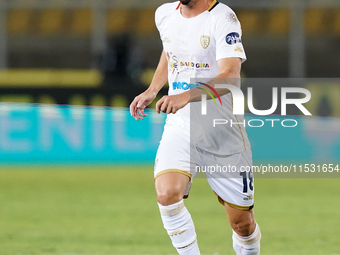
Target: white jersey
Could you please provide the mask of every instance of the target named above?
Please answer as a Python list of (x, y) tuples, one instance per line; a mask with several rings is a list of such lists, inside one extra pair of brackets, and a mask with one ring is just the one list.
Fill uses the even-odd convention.
[[(227, 6), (215, 0), (206, 11), (192, 18), (186, 18), (181, 15), (181, 5), (179, 1), (162, 5), (157, 10), (155, 16), (155, 21), (163, 44), (163, 48), (168, 60), (168, 71), (169, 95), (174, 95), (182, 93), (199, 85), (189, 82), (195, 79), (211, 79), (219, 74), (217, 61), (221, 59), (234, 57), (241, 58), (244, 62), (246, 58), (241, 39), (242, 33), (240, 24), (234, 12)], [(212, 100), (208, 100), (208, 115), (203, 122), (201, 116), (197, 120), (191, 117), (201, 115), (200, 109), (201, 102), (194, 103), (190, 103), (180, 110), (175, 114), (169, 114), (167, 120), (167, 124), (178, 128), (178, 132), (184, 132), (181, 135), (187, 136), (194, 145), (202, 149), (215, 154), (226, 155), (240, 152), (250, 147), (250, 145), (243, 124), (230, 126), (229, 124), (213, 127), (212, 120), (216, 115), (218, 119), (223, 118), (229, 122), (240, 123), (244, 122), (244, 116), (234, 116), (232, 112), (232, 98), (230, 94), (221, 96), (224, 110), (215, 106)]]

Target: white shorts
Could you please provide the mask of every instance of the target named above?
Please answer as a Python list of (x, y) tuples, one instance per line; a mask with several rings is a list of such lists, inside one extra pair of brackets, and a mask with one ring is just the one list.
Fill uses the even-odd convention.
[(237, 209), (244, 210), (249, 210), (253, 208), (254, 204), (254, 181), (251, 169), (252, 165), (252, 157), (251, 150), (247, 149), (239, 153), (223, 156), (214, 154), (200, 149), (191, 145), (190, 141), (178, 132), (170, 128), (166, 128), (158, 149), (155, 162), (154, 175), (155, 179), (162, 174), (169, 172), (178, 172), (191, 177), (186, 189), (184, 198), (188, 197), (192, 179), (196, 176), (201, 177), (203, 176), (207, 178), (208, 182), (212, 189), (218, 197), (219, 202), (223, 205), (226, 203)]

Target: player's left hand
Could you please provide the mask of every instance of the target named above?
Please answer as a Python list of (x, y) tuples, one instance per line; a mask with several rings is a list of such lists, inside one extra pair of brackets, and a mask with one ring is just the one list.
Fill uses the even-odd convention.
[(168, 114), (172, 113), (176, 113), (178, 110), (182, 108), (190, 102), (190, 92), (186, 92), (181, 94), (176, 95), (164, 96), (156, 103), (156, 112), (159, 114), (161, 111)]

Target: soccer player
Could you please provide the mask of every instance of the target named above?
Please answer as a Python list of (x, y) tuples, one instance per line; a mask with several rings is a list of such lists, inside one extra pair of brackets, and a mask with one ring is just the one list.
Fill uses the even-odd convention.
[[(177, 2), (164, 4), (158, 8), (155, 14), (155, 20), (163, 45), (163, 51), (152, 81), (148, 89), (136, 97), (130, 106), (130, 113), (137, 121), (148, 115), (143, 111), (155, 98), (157, 94), (168, 80), (169, 84), (169, 95), (162, 98), (156, 103), (156, 111), (168, 114), (161, 142), (157, 152), (154, 171), (157, 199), (163, 224), (174, 246), (179, 254), (195, 255), (200, 254), (194, 225), (190, 214), (183, 203), (183, 199), (188, 197), (192, 179), (196, 175), (192, 170), (192, 166), (207, 166), (215, 165), (236, 167), (238, 178), (208, 178), (209, 185), (216, 194), (220, 203), (225, 207), (230, 224), (233, 230), (232, 240), (235, 252), (240, 255), (259, 254), (261, 236), (259, 227), (254, 218), (253, 207), (254, 186), (251, 172), (242, 172), (241, 167), (252, 167), (252, 158), (250, 146), (244, 125), (240, 124), (244, 120), (243, 116), (232, 114), (232, 96), (229, 90), (219, 90), (224, 110), (220, 110), (216, 106), (216, 111), (235, 124), (231, 126), (220, 125), (214, 129), (206, 123), (195, 124), (195, 129), (189, 129), (193, 118), (201, 113), (196, 109), (204, 92), (197, 84), (190, 84), (190, 78), (212, 78), (203, 86), (211, 91), (215, 91), (215, 85), (222, 79), (230, 81), (240, 79), (241, 65), (246, 59), (241, 39), (242, 34), (240, 24), (234, 12), (227, 6), (214, 0), (181, 0)], [(229, 82), (236, 86), (240, 86), (238, 82)], [(214, 100), (208, 100), (208, 106)]]

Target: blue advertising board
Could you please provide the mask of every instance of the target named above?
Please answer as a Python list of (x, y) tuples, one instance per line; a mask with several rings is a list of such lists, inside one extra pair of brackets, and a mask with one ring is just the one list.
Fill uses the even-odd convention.
[[(70, 163), (147, 164), (152, 164), (160, 141), (166, 116), (162, 114), (157, 114), (153, 111), (149, 111), (149, 116), (143, 120), (135, 121), (130, 115), (128, 109), (120, 108), (89, 107), (23, 104), (0, 104), (0, 164), (57, 163)], [(292, 117), (284, 118), (280, 116), (263, 117), (251, 115), (246, 115), (246, 122), (248, 135), (252, 145), (253, 157), (255, 162), (263, 161), (267, 162), (308, 161), (333, 161), (340, 162), (340, 120), (336, 118), (304, 117)], [(294, 127), (285, 127), (288, 123), (281, 123), (286, 119), (294, 119), (298, 124)], [(275, 123), (267, 119), (276, 119)]]
[(84, 163), (88, 162), (95, 163), (146, 163), (153, 162), (155, 154), (163, 129), (165, 115), (152, 114), (144, 121), (135, 121), (128, 113), (127, 109), (121, 109), (85, 107), (41, 106), (27, 105), (9, 105), (0, 105), (0, 163)]

